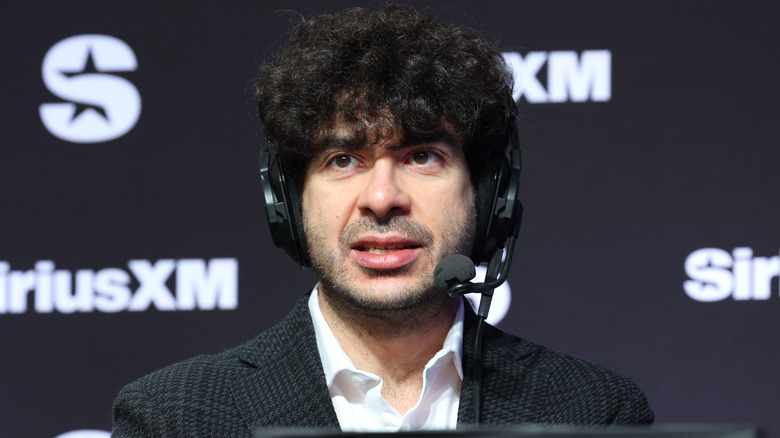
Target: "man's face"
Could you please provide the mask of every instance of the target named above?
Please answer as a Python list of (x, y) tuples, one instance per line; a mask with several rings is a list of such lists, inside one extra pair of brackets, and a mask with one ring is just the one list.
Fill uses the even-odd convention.
[(366, 314), (380, 315), (384, 312), (411, 309), (435, 302), (440, 306), (447, 294), (434, 288), (433, 271), (440, 259), (454, 253), (469, 254), (472, 245), (475, 217), (473, 194), (467, 163), (461, 146), (449, 138), (410, 144), (399, 145), (397, 136), (354, 150), (330, 149), (317, 156), (309, 163), (303, 189), (302, 204), (304, 226), (313, 267), (320, 278), (322, 293)]

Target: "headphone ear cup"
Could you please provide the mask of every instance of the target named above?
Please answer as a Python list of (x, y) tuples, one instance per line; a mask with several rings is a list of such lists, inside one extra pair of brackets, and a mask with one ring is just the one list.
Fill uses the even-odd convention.
[(304, 267), (310, 266), (309, 258), (304, 236), (301, 212), (300, 198), (294, 185), (287, 182), (281, 161), (277, 154), (270, 165), (270, 151), (266, 146), (261, 152), (260, 164), (261, 180), (265, 198), (266, 214), (273, 241), (276, 247), (283, 249), (295, 262)]
[(489, 262), (494, 252), (505, 245), (510, 235), (518, 236), (523, 210), (522, 203), (518, 200), (520, 168), (519, 148), (514, 143), (511, 150), (513, 165), (506, 156), (502, 155), (488, 162), (481, 170), (479, 174), (476, 188), (478, 201), (477, 208), (477, 215), (476, 234), (471, 257), (475, 263)]
[(477, 207), (476, 234), (471, 258), (477, 264), (489, 261), (496, 248), (503, 244), (507, 236), (501, 233), (496, 223), (495, 206), (500, 194), (507, 184), (508, 163), (505, 157), (502, 156), (487, 162), (481, 169), (477, 177), (476, 191), (477, 197)]

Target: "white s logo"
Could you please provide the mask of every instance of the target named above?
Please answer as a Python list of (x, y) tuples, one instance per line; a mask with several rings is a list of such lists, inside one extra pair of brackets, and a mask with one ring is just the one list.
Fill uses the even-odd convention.
[(112, 36), (90, 34), (70, 37), (54, 44), (44, 57), (42, 71), (44, 83), (51, 93), (68, 102), (41, 104), (39, 110), (41, 119), (45, 127), (54, 135), (64, 140), (77, 143), (93, 143), (109, 141), (122, 136), (132, 129), (138, 121), (141, 110), (141, 97), (134, 85), (126, 79), (111, 73), (129, 72), (137, 69), (137, 61), (133, 50), (124, 42)]

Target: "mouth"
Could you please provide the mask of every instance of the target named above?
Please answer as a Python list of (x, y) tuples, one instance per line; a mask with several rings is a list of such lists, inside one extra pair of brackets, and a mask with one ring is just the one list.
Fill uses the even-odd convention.
[(420, 256), (422, 246), (420, 243), (405, 239), (404, 238), (365, 238), (360, 240), (351, 246), (351, 251), (355, 261), (364, 268), (371, 269), (380, 269), (384, 270), (401, 268), (411, 264)]

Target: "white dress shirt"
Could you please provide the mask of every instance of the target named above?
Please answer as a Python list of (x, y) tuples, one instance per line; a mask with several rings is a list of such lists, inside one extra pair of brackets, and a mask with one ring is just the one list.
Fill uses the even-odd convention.
[(380, 395), (384, 381), (375, 374), (357, 369), (333, 334), (320, 309), (316, 285), (308, 302), (314, 326), (318, 348), (332, 402), (342, 431), (367, 432), (431, 429), (456, 429), (457, 417), (463, 375), (461, 361), (464, 310), (462, 302), (441, 349), (427, 363), (423, 372), (423, 385), (420, 400), (403, 416)]

